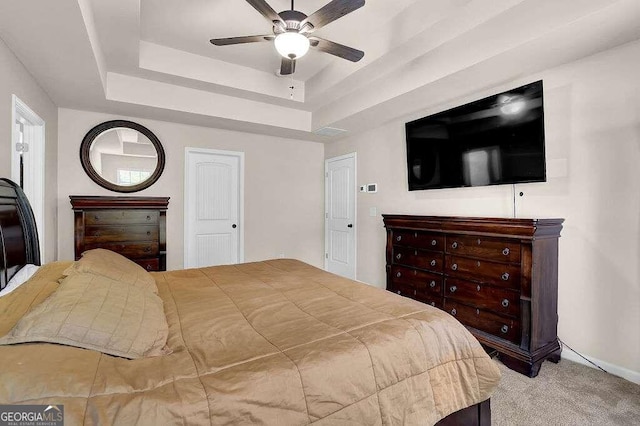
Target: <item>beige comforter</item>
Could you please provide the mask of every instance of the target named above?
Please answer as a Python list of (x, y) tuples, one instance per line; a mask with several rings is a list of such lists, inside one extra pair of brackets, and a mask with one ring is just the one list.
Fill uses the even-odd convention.
[[(169, 325), (168, 345), (174, 352), (162, 357), (128, 360), (78, 348), (42, 343), (0, 347), (0, 403), (64, 404), (65, 424), (187, 424), (191, 425), (246, 424), (298, 425), (303, 424), (432, 424), (451, 413), (489, 398), (500, 378), (499, 371), (474, 338), (453, 317), (435, 308), (362, 284), (336, 276), (291, 259), (154, 274)], [(0, 335), (5, 335), (28, 310), (56, 290), (57, 282), (68, 263), (53, 263), (42, 268), (34, 278), (12, 293), (0, 299)]]

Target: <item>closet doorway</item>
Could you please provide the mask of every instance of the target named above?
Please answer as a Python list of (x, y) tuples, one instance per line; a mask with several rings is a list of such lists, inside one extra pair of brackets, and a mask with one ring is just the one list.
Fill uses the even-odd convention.
[(352, 279), (356, 279), (356, 153), (345, 155), (325, 160), (325, 270)]
[(185, 162), (184, 221), (185, 225), (184, 268), (196, 268), (219, 265), (240, 263), (244, 261), (243, 200), (244, 153), (197, 148), (185, 148)]

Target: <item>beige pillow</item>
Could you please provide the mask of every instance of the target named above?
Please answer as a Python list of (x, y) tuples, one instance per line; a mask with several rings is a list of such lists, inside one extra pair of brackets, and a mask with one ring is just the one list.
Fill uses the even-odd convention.
[(71, 275), (80, 272), (85, 272), (103, 276), (146, 289), (150, 290), (157, 294), (158, 290), (154, 279), (145, 269), (121, 255), (112, 251), (104, 249), (93, 249), (83, 253), (81, 259), (73, 263), (68, 269), (64, 271), (64, 275)]
[(8, 334), (0, 339), (0, 345), (33, 342), (50, 342), (99, 351), (108, 354), (131, 359), (163, 355), (171, 352), (166, 347), (168, 327), (161, 300), (157, 295), (138, 287), (102, 276), (84, 273), (76, 273), (67, 277), (53, 294), (26, 314), (20, 320)]

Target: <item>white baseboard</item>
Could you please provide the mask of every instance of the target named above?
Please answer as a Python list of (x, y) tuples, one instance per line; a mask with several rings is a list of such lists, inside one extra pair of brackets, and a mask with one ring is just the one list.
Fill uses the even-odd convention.
[[(613, 375), (620, 377), (637, 384), (640, 384), (640, 372), (635, 371), (622, 367), (585, 355), (586, 358), (598, 365)], [(561, 354), (561, 358), (594, 368), (594, 366), (572, 351), (565, 347), (564, 347)]]

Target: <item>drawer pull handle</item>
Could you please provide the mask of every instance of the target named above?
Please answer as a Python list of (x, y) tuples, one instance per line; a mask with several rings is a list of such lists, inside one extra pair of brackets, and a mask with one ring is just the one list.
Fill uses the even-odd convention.
[(501, 278), (504, 282), (505, 281), (509, 280), (510, 275), (508, 274), (510, 273), (506, 272), (502, 274)]
[(451, 267), (452, 269), (452, 270), (456, 271), (458, 269), (458, 265), (454, 263)]
[(144, 248), (144, 251), (147, 252), (151, 252), (152, 248), (148, 246)]
[(397, 259), (400, 260), (402, 256), (401, 252), (400, 254), (399, 252), (396, 256)]
[(436, 284), (436, 282), (432, 280), (430, 283), (430, 287), (433, 288), (435, 288)]
[(509, 301), (507, 299), (503, 299), (501, 303), (503, 307), (507, 308), (509, 305)]
[(458, 248), (458, 244), (457, 242), (453, 242), (451, 246), (453, 249), (457, 249)]
[(455, 293), (457, 290), (457, 286), (451, 286), (450, 288), (450, 292), (453, 293)]
[(95, 235), (96, 237), (100, 237), (102, 235), (101, 232), (96, 232)]
[(417, 290), (414, 289), (413, 294), (414, 292), (414, 298), (417, 294)]
[(431, 266), (436, 266), (436, 262), (437, 264), (436, 260), (432, 260), (430, 263)]
[(94, 216), (94, 220), (98, 221), (99, 220), (100, 220), (98, 216), (96, 216), (98, 215)]
[(437, 242), (435, 239), (433, 240), (432, 240), (431, 244), (432, 246), (436, 246)]
[(147, 215), (146, 218), (147, 220), (151, 220), (151, 216), (149, 215)]
[(508, 248), (504, 248), (502, 252), (503, 255), (508, 256), (510, 253), (510, 249)]
[(147, 233), (147, 236), (150, 236), (151, 232), (149, 231), (147, 231), (146, 235)]
[(400, 295), (401, 293), (401, 291), (399, 290), (397, 290), (397, 294)]
[(457, 310), (455, 308), (451, 310), (451, 314), (454, 316), (458, 315), (457, 314)]
[(431, 302), (431, 306), (435, 307), (435, 302)]
[(397, 272), (396, 277), (400, 278), (402, 275), (402, 273), (401, 272)]
[(399, 234), (396, 238), (396, 239), (398, 242), (402, 240), (402, 236), (400, 235)]
[(509, 328), (507, 325), (503, 325), (501, 328), (501, 332), (504, 334), (506, 334), (508, 332)]
[(151, 271), (152, 268), (150, 264), (149, 263), (146, 267), (147, 272), (148, 271)]

